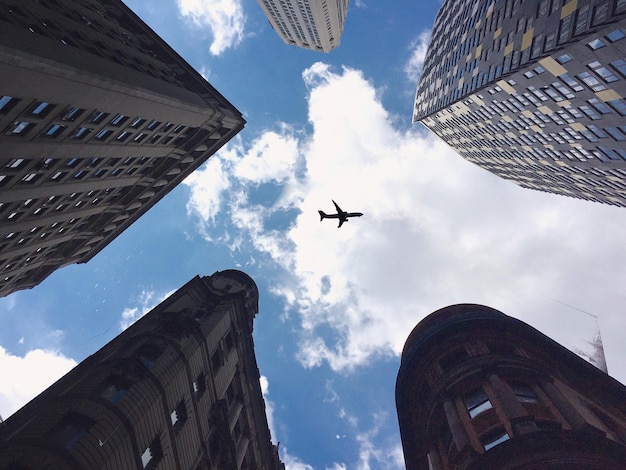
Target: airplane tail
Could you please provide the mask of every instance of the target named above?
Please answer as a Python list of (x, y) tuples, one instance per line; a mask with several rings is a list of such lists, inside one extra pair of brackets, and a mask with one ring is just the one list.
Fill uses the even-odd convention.
[(320, 216), (320, 221), (321, 221), (325, 218), (327, 217), (327, 213), (326, 215), (323, 211), (319, 210), (318, 211), (318, 212)]

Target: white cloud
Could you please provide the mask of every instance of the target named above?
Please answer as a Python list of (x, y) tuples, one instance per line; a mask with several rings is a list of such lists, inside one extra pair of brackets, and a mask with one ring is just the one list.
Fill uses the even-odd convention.
[(286, 470), (315, 470), (312, 466), (307, 464), (303, 462), (298, 458), (288, 453), (288, 449), (284, 446), (281, 446), (280, 449), (281, 450), (280, 455), (282, 461), (285, 465)]
[(209, 49), (212, 54), (218, 56), (223, 53), (226, 49), (237, 46), (244, 38), (245, 17), (241, 0), (177, 0), (178, 7), (181, 14), (185, 17), (189, 18), (196, 27), (209, 29), (212, 35), (213, 39)]
[(24, 356), (13, 355), (0, 346), (0, 369), (4, 377), (20, 378), (16, 380), (0, 380), (0, 415), (5, 419), (73, 368), (77, 363), (73, 360), (54, 350), (35, 349), (27, 352)]
[(408, 78), (417, 85), (424, 62), (430, 41), (431, 35), (431, 30), (427, 30), (420, 33), (416, 39), (411, 44), (410, 48), (412, 52), (410, 57), (405, 65), (404, 70)]
[(176, 290), (172, 290), (160, 296), (157, 295), (155, 291), (149, 290), (142, 290), (137, 299), (138, 306), (128, 307), (122, 311), (120, 323), (120, 330), (124, 330), (134, 323), (172, 294)]
[[(555, 299), (596, 314), (600, 319), (610, 372), (626, 379), (626, 366), (610, 360), (626, 355), (618, 333), (623, 328), (623, 315), (618, 306), (626, 303), (626, 294), (616, 286), (626, 285), (626, 254), (621, 248), (626, 232), (621, 209), (523, 189), (467, 162), (418, 124), (407, 131), (399, 130), (377, 96), (376, 88), (357, 69), (334, 70), (324, 63), (316, 63), (302, 73), (309, 91), (308, 104), (312, 134), (304, 135), (287, 128), (265, 132), (249, 145), (237, 144), (226, 153), (220, 177), (228, 179), (229, 190), (211, 210), (190, 208), (204, 218), (227, 206), (231, 208), (231, 223), (258, 251), (283, 268), (287, 275), (275, 283), (273, 292), (283, 298), (291, 315), (300, 315), (300, 361), (309, 368), (326, 362), (335, 370), (348, 370), (380, 356), (399, 354), (409, 332), (421, 318), (440, 307), (459, 302), (479, 302), (521, 319), (562, 341), (563, 337), (575, 338), (576, 313), (555, 314), (565, 308), (550, 300)], [(363, 211), (365, 215), (344, 225), (339, 231), (331, 220), (320, 223), (316, 210), (332, 210), (332, 198), (346, 210)], [(250, 203), (249, 186), (269, 181), (279, 182), (282, 192), (279, 203)], [(298, 213), (287, 229), (272, 227), (271, 216), (289, 207)], [(199, 181), (189, 181), (193, 193), (206, 190)], [(269, 144), (289, 157), (273, 157)], [(295, 159), (300, 172), (287, 177)], [(257, 159), (276, 158), (266, 166)]]
[(277, 442), (277, 434), (274, 425), (274, 414), (275, 404), (268, 398), (269, 390), (269, 383), (267, 377), (262, 375), (260, 378), (260, 383), (261, 389), (265, 403), (266, 413), (269, 428), (272, 441), (275, 445)]

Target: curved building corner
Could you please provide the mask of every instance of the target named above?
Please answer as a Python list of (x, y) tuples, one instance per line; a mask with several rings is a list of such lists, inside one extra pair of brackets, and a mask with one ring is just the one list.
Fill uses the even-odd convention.
[(623, 469), (626, 461), (626, 387), (532, 327), (497, 310), (482, 305), (460, 304), (438, 310), (421, 321), (410, 334), (404, 348), (396, 385), (396, 403), (406, 466), (407, 470), (488, 469), (554, 469), (558, 468)]

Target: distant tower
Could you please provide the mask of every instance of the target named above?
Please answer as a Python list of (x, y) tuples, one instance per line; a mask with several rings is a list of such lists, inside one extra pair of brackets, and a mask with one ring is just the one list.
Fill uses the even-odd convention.
[(413, 121), (422, 123), (446, 142), (465, 159), (522, 187), (608, 204), (626, 207), (626, 2), (619, 0), (444, 0), (436, 18), (415, 99)]
[(241, 271), (227, 270), (205, 277), (196, 277), (14, 414), (5, 420), (0, 430), (0, 469), (45, 468), (74, 470), (95, 469), (284, 470), (276, 447), (272, 445), (253, 347), (253, 320), (258, 310), (258, 290), (251, 278)]
[(87, 262), (241, 130), (245, 123), (240, 112), (128, 8), (119, 0), (2, 0), (0, 7), (0, 200), (0, 296), (35, 286), (56, 269), (70, 264)]
[(272, 27), (285, 43), (316, 51), (328, 52), (339, 46), (348, 8), (349, 0), (257, 0)]
[(411, 333), (404, 348), (396, 386), (396, 402), (401, 436), (407, 470), (561, 469), (566, 468), (608, 470), (623, 470), (626, 462), (626, 387), (535, 329), (494, 309), (479, 305), (463, 304), (442, 308), (422, 320)]

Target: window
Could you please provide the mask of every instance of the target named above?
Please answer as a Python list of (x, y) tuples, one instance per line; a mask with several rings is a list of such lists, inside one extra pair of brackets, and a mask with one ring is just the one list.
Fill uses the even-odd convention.
[(603, 102), (595, 98), (592, 98), (587, 101), (592, 107), (602, 114), (610, 114), (611, 112), (610, 108)]
[(92, 123), (98, 124), (99, 123), (108, 116), (108, 113), (105, 113), (101, 111), (96, 111), (90, 116), (89, 121)]
[(102, 141), (107, 139), (113, 132), (113, 131), (105, 129), (102, 130), (96, 134), (95, 138), (98, 140)]
[(88, 135), (91, 131), (91, 129), (89, 128), (84, 127), (80, 127), (72, 136), (73, 139), (82, 139)]
[(44, 132), (45, 136), (48, 137), (55, 137), (62, 133), (66, 126), (57, 124), (51, 124)]
[(142, 345), (137, 352), (137, 356), (146, 368), (150, 369), (161, 354), (161, 350), (156, 345), (152, 343)]
[(487, 451), (496, 446), (506, 441), (511, 437), (507, 434), (504, 430), (500, 429), (486, 435), (485, 437), (481, 438), (481, 443), (483, 444), (485, 451)]
[(610, 42), (615, 42), (626, 37), (625, 33), (620, 29), (616, 29), (605, 36), (609, 41)]
[(203, 372), (201, 372), (198, 376), (195, 382), (193, 382), (193, 388), (197, 398), (199, 398), (203, 395), (206, 390), (206, 383), (205, 376)]
[(122, 125), (128, 118), (128, 117), (122, 114), (118, 114), (111, 120), (110, 124), (118, 127)]
[(119, 376), (111, 376), (105, 383), (101, 391), (100, 395), (112, 403), (118, 403), (126, 393), (129, 388), (130, 388), (131, 384), (129, 380), (123, 377)]
[(590, 88), (595, 92), (602, 91), (607, 88), (597, 79), (595, 75), (594, 75), (589, 72), (581, 72), (577, 77), (581, 80)]
[(556, 59), (560, 64), (564, 64), (569, 62), (573, 59), (572, 58), (569, 54), (563, 54)]
[(608, 101), (608, 104), (612, 107), (622, 116), (626, 116), (626, 102), (622, 99), (616, 99), (618, 100), (614, 100)]
[(595, 61), (586, 65), (590, 68), (606, 82), (609, 83), (614, 82), (619, 79), (614, 75), (598, 61)]
[(131, 128), (138, 128), (146, 122), (146, 119), (137, 117), (139, 118), (134, 119), (130, 125)]
[(614, 139), (617, 141), (624, 141), (626, 140), (626, 136), (620, 132), (617, 128), (613, 127), (606, 127), (604, 130)]
[(19, 100), (16, 99), (12, 97), (4, 95), (0, 96), (0, 112), (5, 113), (12, 109), (13, 107)]
[(601, 48), (605, 47), (606, 44), (600, 39), (594, 39), (587, 44), (588, 47), (593, 50), (597, 50)]
[(465, 396), (464, 401), (467, 410), (471, 418), (473, 418), (479, 414), (493, 407), (485, 391), (481, 388), (479, 388)]
[(610, 63), (611, 66), (618, 71), (621, 75), (626, 76), (626, 60), (622, 59), (618, 60)]
[(52, 108), (53, 106), (46, 102), (36, 102), (31, 111), (31, 114), (36, 116), (40, 116), (42, 117), (48, 114), (48, 113)]
[(512, 382), (510, 385), (515, 395), (520, 402), (529, 403), (538, 403), (538, 398), (534, 390), (529, 386), (525, 384), (516, 382)]
[(157, 436), (144, 451), (141, 456), (142, 465), (144, 469), (151, 469), (156, 467), (158, 463), (162, 456), (162, 450), (160, 440), (158, 436)]
[(85, 110), (77, 107), (69, 107), (62, 116), (61, 119), (65, 121), (75, 121), (84, 111)]
[(187, 419), (187, 414), (185, 402), (186, 401), (182, 400), (181, 401), (174, 410), (170, 414), (171, 423), (174, 428), (176, 432), (180, 430)]
[(220, 348), (218, 347), (211, 357), (211, 364), (214, 371), (214, 372), (218, 370), (224, 363), (224, 360), (222, 352)]
[(53, 429), (52, 434), (52, 439), (59, 445), (68, 450), (70, 450), (75, 447), (88, 432), (89, 430), (95, 423), (94, 421), (86, 416), (73, 412), (69, 412), (64, 417), (56, 428)]
[(6, 133), (10, 135), (24, 135), (34, 127), (34, 123), (26, 121), (15, 121), (9, 128)]

